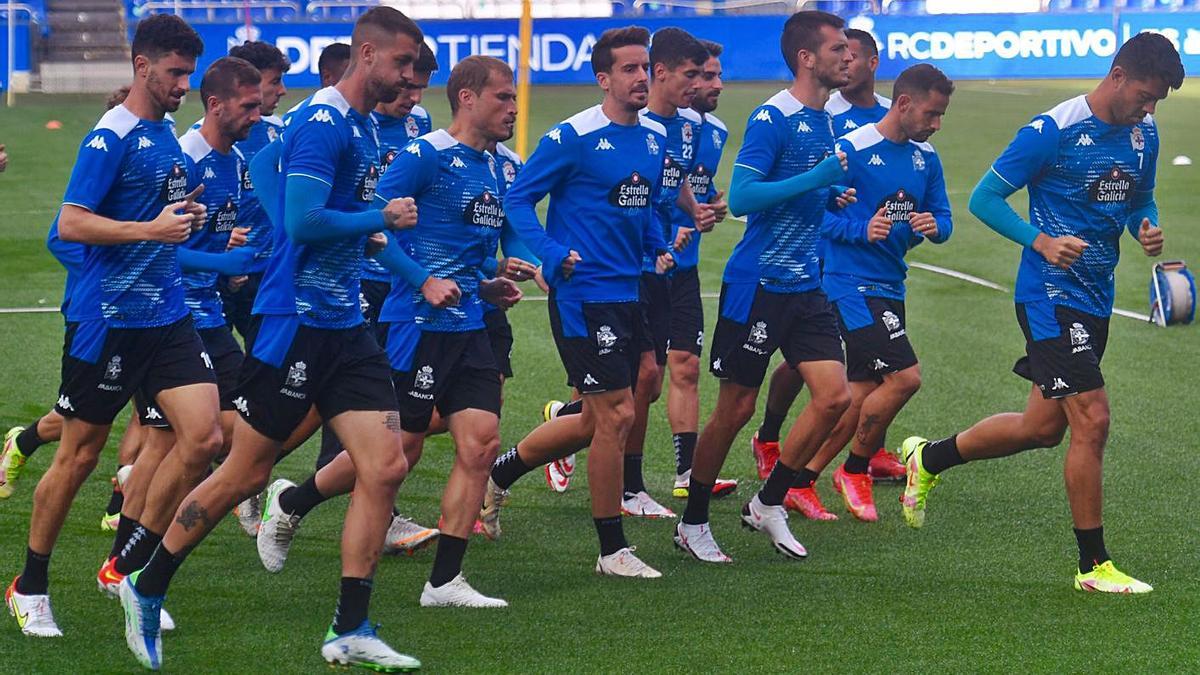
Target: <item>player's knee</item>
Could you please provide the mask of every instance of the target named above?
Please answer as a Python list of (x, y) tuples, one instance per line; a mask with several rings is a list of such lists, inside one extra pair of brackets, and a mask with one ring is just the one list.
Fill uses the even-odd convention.
[(851, 395), (848, 387), (818, 394), (814, 393), (809, 405), (813, 407), (815, 412), (824, 417), (839, 419), (851, 405)]
[(369, 477), (360, 475), (357, 480), (361, 481), (366, 478), (380, 487), (389, 490), (396, 490), (408, 475), (409, 467), (404, 452), (396, 452), (394, 457), (380, 465), (377, 471), (371, 471)]
[(745, 426), (753, 417), (755, 410), (755, 398), (752, 396), (740, 396), (729, 403), (727, 410), (726, 419), (739, 428)]
[(920, 390), (922, 383), (920, 372), (916, 368), (911, 368), (894, 373), (889, 383), (896, 388), (897, 393), (907, 399), (912, 397)]
[(473, 440), (470, 444), (460, 449), (456, 461), (462, 462), (465, 469), (474, 472), (488, 472), (494, 464), (499, 451), (500, 441), (498, 434), (491, 434), (482, 436)]
[(1050, 448), (1055, 447), (1061, 443), (1065, 435), (1065, 427), (1057, 424), (1047, 423), (1034, 428), (1030, 430), (1029, 441), (1029, 445), (1034, 448)]
[(689, 354), (688, 358), (680, 359), (671, 364), (670, 372), (671, 376), (671, 386), (678, 388), (682, 387), (684, 388), (697, 389), (699, 381), (699, 359), (693, 355)]

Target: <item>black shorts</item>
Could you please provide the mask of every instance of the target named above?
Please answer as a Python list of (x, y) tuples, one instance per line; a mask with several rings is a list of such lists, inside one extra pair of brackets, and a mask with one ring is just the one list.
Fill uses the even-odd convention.
[(666, 354), (671, 336), (671, 328), (672, 306), (671, 302), (672, 290), (672, 281), (669, 276), (643, 272), (640, 279), (639, 290), (639, 301), (644, 321), (644, 333), (649, 339), (649, 348), (643, 351), (654, 350), (656, 363), (662, 365), (666, 363)]
[(325, 329), (301, 325), (295, 316), (262, 316), (253, 351), (246, 358), (240, 374), (233, 402), (235, 408), (256, 431), (281, 443), (295, 430), (314, 404), (325, 422), (346, 411), (398, 411), (387, 356), (364, 325), (343, 329)]
[(134, 394), (143, 402), (153, 402), (159, 392), (187, 385), (216, 382), (214, 371), (190, 314), (172, 324), (151, 328), (108, 328), (102, 320), (68, 324), (65, 336), (59, 397), (55, 410), (65, 417), (73, 417), (95, 425), (109, 425)]
[(907, 336), (905, 306), (903, 301), (885, 298), (864, 296), (855, 294), (839, 300), (833, 303), (838, 317), (845, 348), (848, 380), (882, 382), (885, 374), (901, 371), (918, 364), (918, 360)]
[[(215, 374), (218, 388), (220, 407), (221, 412), (234, 410), (233, 398), (244, 357), (241, 348), (234, 337), (230, 325), (197, 330)], [(140, 423), (144, 426), (158, 428), (170, 428), (170, 424), (161, 409), (153, 400), (144, 400), (140, 394), (135, 393), (134, 399)]]
[(391, 290), (392, 286), (390, 282), (362, 279), (360, 289), (360, 306), (364, 319), (380, 347), (386, 343), (387, 328), (379, 323), (379, 318), (382, 307)]
[(512, 378), (513, 374), (511, 362), (511, 354), (514, 341), (512, 329), (504, 310), (497, 308), (484, 313), (484, 319), (485, 327), (497, 367), (502, 375), (506, 378)]
[(670, 323), (668, 350), (687, 352), (698, 356), (702, 353), (704, 330), (704, 317), (699, 278), (697, 267), (683, 270), (677, 270), (671, 278)]
[(552, 288), (548, 302), (551, 327), (557, 348), (568, 375), (568, 383), (584, 394), (599, 393), (635, 387), (642, 348), (648, 344), (644, 317), (639, 303), (635, 301), (612, 303), (588, 303), (565, 301), (559, 302)]
[(443, 418), (465, 409), (475, 409), (500, 414), (501, 382), (487, 331), (483, 329), (459, 333), (422, 331), (413, 323), (395, 323), (388, 326), (388, 344), (389, 358), (393, 366), (392, 378), (399, 405), (402, 429), (412, 433), (422, 433), (428, 429), (435, 407)]
[(1109, 329), (1109, 318), (1096, 316), (1069, 307), (1040, 303), (1016, 304), (1017, 319), (1026, 338), (1026, 356), (1017, 361), (1013, 369), (1016, 374), (1034, 383), (1046, 399), (1055, 399), (1102, 388), (1106, 385), (1100, 368), (1107, 342)]
[(725, 284), (721, 288), (720, 311), (710, 355), (710, 371), (720, 379), (726, 379), (743, 386), (754, 388), (761, 386), (772, 355), (778, 348), (790, 365), (816, 361), (845, 361), (837, 320), (825, 294), (820, 290), (795, 293), (780, 293), (769, 291), (756, 284)]

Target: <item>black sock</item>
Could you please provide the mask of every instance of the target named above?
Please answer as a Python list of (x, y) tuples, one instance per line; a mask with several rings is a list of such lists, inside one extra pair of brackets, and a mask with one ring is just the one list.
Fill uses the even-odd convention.
[(150, 557), (162, 541), (162, 535), (154, 533), (135, 521), (135, 526), (126, 543), (119, 552), (114, 568), (119, 574), (128, 575), (146, 565)]
[(676, 465), (676, 475), (682, 475), (691, 469), (694, 455), (694, 451), (698, 436), (696, 432), (685, 432), (681, 433), (673, 434), (673, 443), (675, 451)]
[(185, 560), (187, 553), (175, 554), (170, 552), (161, 541), (151, 555), (147, 563), (138, 574), (135, 587), (138, 593), (144, 596), (157, 597), (165, 596), (168, 587), (173, 577)]
[(771, 473), (758, 493), (759, 500), (762, 504), (770, 506), (777, 506), (781, 505), (788, 489), (793, 485), (799, 472), (788, 467), (781, 461), (777, 462)]
[(454, 579), (461, 571), (462, 563), (468, 543), (466, 539), (444, 534), (442, 534), (438, 540), (434, 564), (429, 581), (432, 586), (439, 587)]
[(112, 547), (110, 551), (109, 558), (117, 557), (122, 549), (128, 541), (134, 530), (139, 525), (136, 520), (121, 514), (118, 523)]
[(1079, 572), (1084, 573), (1092, 572), (1093, 567), (1111, 559), (1104, 544), (1103, 531), (1103, 526), (1084, 530), (1074, 528), (1079, 550)]
[(957, 434), (945, 439), (929, 442), (925, 447), (922, 453), (922, 466), (928, 472), (935, 475), (949, 468), (966, 463), (957, 449)]
[(635, 455), (625, 454), (623, 458), (624, 491), (626, 495), (631, 495), (646, 491), (642, 470), (643, 455)]
[(321, 438), (320, 447), (314, 469), (318, 470), (334, 459), (344, 449), (335, 432), (328, 425), (324, 425), (321, 430)]
[[(118, 483), (114, 482), (108, 505), (106, 508), (106, 514), (116, 514), (120, 512), (123, 506), (123, 492)], [(118, 465), (118, 472), (124, 467)]]
[(293, 488), (289, 488), (280, 493), (279, 500), (280, 507), (283, 512), (296, 516), (303, 517), (316, 506), (327, 499), (316, 488), (316, 474), (313, 474), (302, 484)]
[(610, 555), (628, 546), (623, 530), (622, 517), (618, 515), (613, 517), (593, 519), (600, 540), (600, 555), (605, 556)]
[(693, 476), (690, 480), (687, 503), (681, 522), (691, 525), (703, 524), (709, 522), (709, 507), (714, 485), (700, 482)]
[(534, 468), (525, 464), (518, 453), (515, 445), (509, 451), (498, 457), (491, 471), (491, 477), (494, 483), (502, 489), (509, 489), (513, 483), (522, 476), (529, 472)]
[(580, 398), (565, 403), (563, 406), (554, 417), (555, 419), (569, 415), (581, 414), (582, 410), (583, 400)]
[(819, 472), (813, 471), (806, 467), (799, 472), (792, 486), (795, 488), (811, 488), (819, 477)]
[(371, 579), (347, 577), (342, 577), (340, 593), (333, 624), (333, 630), (336, 634), (341, 635), (357, 629), (367, 618), (368, 610), (373, 583)]
[(763, 420), (758, 430), (757, 434), (759, 442), (778, 442), (780, 433), (781, 427), (787, 416), (787, 411), (777, 414), (767, 407), (764, 413)]
[(868, 470), (870, 458), (859, 457), (851, 451), (848, 455), (843, 465), (843, 471), (848, 474), (866, 474)]
[(38, 423), (41, 419), (40, 417), (18, 434), (16, 441), (16, 445), (18, 450), (27, 458), (33, 455), (36, 450), (46, 443), (38, 434), (37, 429)]
[(16, 592), (26, 595), (42, 595), (48, 593), (48, 568), (50, 560), (50, 554), (40, 554), (27, 547), (25, 566), (16, 584)]

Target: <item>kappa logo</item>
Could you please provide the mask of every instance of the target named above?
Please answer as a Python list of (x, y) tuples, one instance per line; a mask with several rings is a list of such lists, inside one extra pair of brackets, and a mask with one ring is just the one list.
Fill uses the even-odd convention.
[(119, 380), (122, 370), (122, 357), (119, 355), (113, 355), (105, 367), (104, 379), (111, 381)]
[(609, 325), (601, 325), (596, 332), (596, 338), (598, 346), (603, 350), (609, 350), (616, 344), (618, 339), (615, 333)]
[(756, 344), (763, 344), (768, 338), (767, 324), (763, 321), (758, 321), (751, 327), (748, 338), (751, 343)]
[(1063, 379), (1059, 377), (1055, 377), (1051, 387), (1052, 391), (1066, 389), (1070, 387)]
[(452, 160), (450, 164), (451, 168), (466, 168), (465, 164), (460, 157), (456, 156)]
[(885, 311), (881, 316), (882, 320), (889, 331), (895, 331), (900, 327), (901, 322), (897, 315), (890, 311)]
[(334, 122), (333, 119), (328, 110), (321, 109), (317, 111), (309, 118), (308, 122), (314, 122), (327, 123), (333, 126)]
[(64, 395), (60, 395), (57, 402), (57, 407), (63, 410), (70, 411), (76, 411), (72, 404), (68, 396)]
[(721, 371), (723, 367), (721, 358), (718, 358), (712, 361), (712, 370), (717, 371)]
[(154, 143), (150, 138), (143, 136), (138, 139), (137, 149), (139, 150), (148, 148), (153, 147)]
[(871, 166), (885, 166), (885, 163), (882, 159), (878, 154), (872, 154), (867, 164)]
[(412, 143), (405, 148), (405, 151), (418, 157), (421, 157), (421, 152), (419, 144), (415, 143)]
[(798, 124), (797, 131), (804, 133), (811, 133), (812, 129), (805, 121), (801, 120)]
[(860, 127), (854, 121), (850, 119), (846, 119), (844, 125), (844, 130), (854, 130)]
[(561, 144), (561, 128), (554, 128), (547, 133), (546, 137), (552, 140), (557, 143)]
[(914, 150), (912, 160), (914, 171), (924, 171), (926, 167), (926, 163), (923, 155), (920, 150)]
[(106, 152), (108, 151), (107, 145), (103, 137), (99, 135), (95, 135), (86, 145), (86, 147)]
[(764, 121), (768, 123), (773, 123), (769, 111), (766, 109), (761, 109), (753, 118), (754, 121)]
[(646, 143), (647, 149), (650, 154), (658, 154), (659, 150), (659, 145), (653, 134), (647, 134), (646, 139)]
[(361, 132), (357, 126), (353, 126), (351, 127), (352, 131), (352, 136), (355, 138), (361, 138), (362, 136)]
[(285, 386), (293, 388), (299, 388), (303, 386), (307, 380), (307, 366), (305, 362), (301, 361), (296, 361), (289, 369)]
[(1032, 121), (1028, 126), (1036, 130), (1039, 134), (1043, 132), (1043, 129), (1045, 122), (1043, 119), (1037, 119)]
[(145, 419), (150, 420), (159, 420), (164, 419), (162, 415), (156, 407), (152, 406), (147, 406), (145, 414)]
[(599, 384), (598, 380), (593, 377), (591, 373), (587, 373), (582, 383), (586, 386), (594, 386)]
[(1087, 147), (1094, 146), (1095, 144), (1092, 138), (1086, 133), (1082, 133), (1077, 140), (1076, 147), (1082, 146)]
[(241, 396), (239, 396), (232, 402), (236, 410), (238, 410), (241, 414), (245, 416), (249, 416), (248, 404), (245, 398)]
[(418, 370), (414, 377), (414, 386), (419, 389), (426, 391), (432, 389), (435, 383), (434, 372), (432, 366), (425, 365)]
[(602, 151), (615, 150), (615, 147), (609, 142), (607, 138), (601, 138), (597, 144), (594, 149), (598, 151)]
[(205, 350), (200, 353), (200, 358), (208, 369), (213, 370), (214, 368), (213, 363), (210, 356)]
[(885, 369), (889, 367), (887, 363), (876, 357), (872, 365), (872, 369), (875, 371), (879, 371)]
[(203, 176), (204, 179), (215, 179), (216, 177), (215, 173), (211, 167), (206, 167)]

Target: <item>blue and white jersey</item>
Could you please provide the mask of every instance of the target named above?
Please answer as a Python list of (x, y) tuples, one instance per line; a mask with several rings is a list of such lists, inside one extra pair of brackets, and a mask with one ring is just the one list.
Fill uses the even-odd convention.
[[(284, 136), (281, 158), (281, 173), (285, 181), (294, 175), (318, 180), (331, 186), (326, 209), (351, 213), (374, 209), (374, 194), (379, 178), (379, 156), (374, 124), (369, 117), (359, 114), (333, 86), (314, 93), (306, 107), (296, 110)], [(299, 244), (289, 238), (282, 227), (274, 232), (275, 252), (268, 264), (254, 307), (255, 314), (282, 315), (299, 315), (301, 324), (319, 328), (336, 329), (356, 326), (363, 322), (359, 301), (362, 260), (367, 239), (366, 235), (315, 244)]]
[[(241, 153), (244, 163), (243, 186), (245, 190), (254, 191), (248, 172), (249, 163), (260, 150), (281, 137), (284, 126), (283, 121), (280, 117), (273, 115), (261, 118), (259, 122), (253, 126), (247, 138), (236, 143), (234, 147)], [(266, 213), (255, 200), (252, 210), (242, 214), (241, 226), (251, 228), (247, 235), (247, 245), (258, 250), (255, 258), (265, 260), (273, 254), (274, 239), (272, 233), (272, 224)]]
[(482, 329), (484, 308), (478, 295), (485, 260), (494, 259), (505, 219), (493, 154), (461, 144), (445, 130), (437, 130), (410, 143), (393, 162), (393, 168), (383, 175), (376, 196), (381, 206), (391, 199), (409, 197), (416, 201), (418, 222), (401, 240), (409, 255), (435, 278), (454, 280), (462, 293), (458, 305), (439, 309), (428, 304), (420, 291), (397, 279), (381, 311), (380, 320), (386, 322), (413, 320), (425, 332), (460, 332)]
[[(560, 301), (583, 302), (629, 302), (637, 300), (643, 255), (666, 251), (668, 246), (653, 218), (653, 207), (659, 198), (666, 133), (664, 126), (644, 116), (634, 125), (619, 125), (610, 120), (598, 104), (553, 127), (542, 139), (505, 196), (505, 212), (521, 238), (543, 262), (546, 279)], [(574, 249), (581, 258), (569, 280), (561, 278), (561, 262)], [(550, 195), (545, 231), (541, 228), (535, 209), (537, 202)]]
[[(394, 117), (375, 111), (371, 111), (371, 117), (377, 126), (381, 164), (381, 173), (386, 173), (387, 169), (405, 147), (416, 138), (426, 135), (432, 131), (431, 119), (427, 111), (420, 106), (414, 106), (411, 113), (401, 118)], [(364, 257), (363, 279), (384, 282), (392, 281), (392, 275), (373, 257)]]
[(1053, 266), (1029, 247), (1023, 251), (1016, 284), (1016, 301), (1021, 303), (1040, 302), (1065, 305), (1096, 316), (1111, 316), (1114, 293), (1114, 271), (1119, 259), (1119, 239), (1129, 225), (1135, 193), (1152, 193), (1155, 186), (1156, 166), (1159, 150), (1159, 138), (1154, 119), (1149, 115), (1133, 126), (1112, 126), (1100, 120), (1092, 112), (1084, 95), (1065, 101), (1020, 129), (1012, 142), (992, 166), (992, 171), (1015, 189), (1028, 187), (1031, 223), (1049, 237), (1072, 235), (1089, 243), (1080, 258), (1067, 271)]
[[(205, 253), (223, 253), (227, 250), (231, 233), (234, 227), (243, 227), (246, 214), (262, 212), (252, 191), (243, 181), (246, 174), (246, 161), (236, 146), (226, 155), (212, 148), (198, 130), (192, 129), (181, 137), (180, 144), (188, 159), (192, 184), (204, 183), (205, 189), (199, 199), (207, 208), (208, 217), (205, 226), (194, 233), (182, 246)], [(218, 291), (218, 272), (193, 271), (182, 273), (186, 291), (185, 302), (192, 313), (196, 328), (201, 329), (220, 327), (226, 323), (223, 313), (223, 304)]]
[[(724, 279), (725, 283), (743, 283), (756, 280), (768, 291), (792, 293), (814, 290), (821, 284), (817, 251), (829, 190), (820, 189), (811, 191), (759, 212), (749, 214), (745, 233), (735, 248), (725, 268)], [(807, 172), (832, 153), (834, 141), (830, 117), (826, 111), (807, 108), (784, 89), (753, 112), (748, 122), (743, 144), (734, 165), (758, 172), (767, 181), (776, 182)]]
[(71, 298), (86, 255), (86, 245), (76, 242), (65, 242), (59, 236), (58, 228), (59, 222), (59, 217), (57, 213), (50, 226), (47, 237), (47, 247), (55, 259), (62, 265), (66, 272), (63, 300), (60, 309), (64, 316), (68, 314)]
[[(654, 216), (657, 226), (661, 229), (664, 240), (671, 244), (674, 240), (678, 196), (694, 164), (699, 137), (700, 123), (698, 115), (691, 111), (677, 110), (676, 114), (668, 118), (644, 109), (640, 113), (643, 117), (659, 123), (665, 128), (667, 138), (664, 150), (660, 193), (655, 205)], [(642, 272), (655, 273), (656, 256), (648, 255), (643, 257)]]
[[(935, 243), (943, 243), (952, 232), (951, 210), (946, 191), (941, 162), (932, 145), (913, 141), (895, 143), (883, 137), (872, 122), (846, 135), (836, 143), (836, 149), (846, 153), (848, 168), (842, 184), (856, 189), (858, 201), (826, 216), (828, 246), (824, 269), (823, 288), (832, 301), (854, 294), (904, 300), (907, 265), (904, 259), (909, 250), (926, 238), (914, 232), (909, 222), (909, 214), (931, 212), (939, 225)], [(867, 222), (883, 207), (893, 224), (888, 238), (872, 243), (867, 240)]]
[[(684, 109), (679, 112), (697, 124), (699, 129), (696, 142), (695, 159), (687, 177), (688, 182), (697, 201), (701, 203), (713, 202), (718, 191), (714, 181), (729, 134), (725, 124), (718, 118), (710, 113), (702, 115), (689, 109)], [(675, 252), (676, 269), (690, 269), (698, 267), (701, 232), (695, 232), (688, 246), (681, 251)], [(673, 225), (671, 236), (672, 240), (680, 227), (694, 227), (692, 217), (675, 205), (672, 211)]]
[[(166, 205), (183, 199), (190, 190), (186, 159), (174, 134), (174, 124), (168, 119), (157, 121), (141, 120), (121, 104), (108, 111), (83, 140), (62, 202), (117, 221), (152, 222)], [(111, 328), (143, 328), (167, 325), (188, 315), (175, 246), (149, 240), (126, 244), (85, 247), (85, 256), (67, 313), (68, 321), (104, 319)]]
[(845, 98), (840, 91), (835, 91), (830, 96), (824, 109), (832, 116), (834, 135), (840, 137), (845, 135), (865, 125), (879, 122), (890, 108), (892, 103), (891, 99), (878, 94), (874, 94), (875, 104), (867, 108), (854, 105)]

